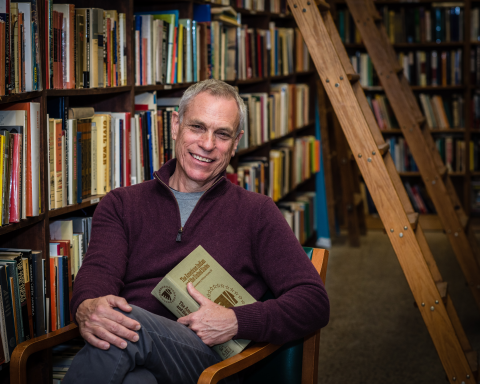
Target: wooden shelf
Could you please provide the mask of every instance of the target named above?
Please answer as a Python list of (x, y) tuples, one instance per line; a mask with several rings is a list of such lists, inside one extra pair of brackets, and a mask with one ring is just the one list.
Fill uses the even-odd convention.
[[(415, 43), (398, 43), (392, 44), (394, 48), (403, 49), (407, 49), (438, 48), (455, 48), (463, 47), (465, 43), (463, 42), (442, 42), (438, 43), (434, 42), (429, 42), (419, 43), (413, 42)], [(364, 43), (345, 43), (345, 49), (366, 49)]]
[(75, 204), (60, 208), (52, 210), (51, 209), (48, 213), (48, 217), (51, 218), (70, 213), (83, 209), (90, 206), (98, 204), (105, 195), (95, 195), (97, 196), (92, 196), (85, 199), (83, 199), (82, 203), (78, 204)]
[[(398, 172), (400, 176), (405, 177), (421, 177), (421, 176), (420, 172)], [(451, 172), (450, 171), (449, 176), (454, 177), (462, 177), (466, 175), (466, 173), (464, 172)]]
[[(463, 128), (453, 128), (449, 129), (430, 129), (430, 133), (433, 135), (438, 134), (442, 134), (459, 133), (463, 134), (467, 131)], [(382, 134), (389, 134), (387, 135), (393, 134), (397, 135), (401, 135), (404, 133), (399, 129), (390, 129), (386, 130), (381, 130)]]
[(0, 227), (0, 235), (4, 235), (5, 234), (19, 229), (24, 228), (39, 222), (43, 221), (45, 217), (45, 213), (44, 215), (43, 213), (38, 216), (34, 217), (28, 217), (27, 219), (23, 220), (22, 220), (18, 223), (13, 223), (6, 225)]
[(305, 186), (315, 178), (316, 174), (317, 173), (313, 173), (310, 178), (307, 179), (298, 184), (285, 195), (275, 202), (275, 203), (279, 203), (287, 201), (295, 198), (295, 194), (300, 191)]
[[(417, 86), (413, 85), (412, 84), (411, 89), (416, 92), (421, 91), (419, 92), (438, 91), (462, 91), (465, 89), (465, 85), (443, 86)], [(367, 86), (362, 88), (365, 91), (384, 92), (384, 90), (382, 86)]]
[(46, 90), (46, 96), (87, 96), (96, 95), (113, 94), (132, 91), (132, 86), (122, 86), (120, 87), (115, 87), (95, 88), (73, 89), (52, 89)]
[(265, 148), (268, 146), (273, 145), (286, 139), (298, 134), (302, 134), (302, 132), (314, 126), (314, 122), (312, 122), (307, 125), (297, 129), (283, 136), (278, 138), (272, 139), (260, 145), (238, 150), (235, 155), (238, 156), (243, 156), (259, 150), (260, 149)]
[(8, 103), (19, 102), (37, 98), (41, 97), (43, 93), (43, 91), (36, 91), (34, 92), (29, 92), (19, 93), (3, 96), (0, 97), (0, 104), (4, 104)]

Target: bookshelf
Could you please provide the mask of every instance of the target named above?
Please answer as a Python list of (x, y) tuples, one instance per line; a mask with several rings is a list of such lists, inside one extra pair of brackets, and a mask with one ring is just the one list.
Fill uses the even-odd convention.
[[(434, 35), (431, 42), (426, 41), (420, 42), (393, 42), (392, 45), (397, 53), (424, 51), (428, 53), (434, 50), (439, 52), (446, 51), (461, 50), (462, 54), (461, 71), (461, 83), (456, 85), (432, 85), (420, 86), (414, 83), (411, 88), (417, 96), (422, 93), (429, 95), (439, 95), (446, 99), (453, 94), (460, 95), (464, 102), (463, 110), (465, 126), (448, 129), (431, 129), (434, 140), (438, 138), (451, 137), (465, 141), (465, 155), (463, 161), (463, 171), (453, 171), (449, 172), (466, 213), (470, 216), (479, 216), (480, 210), (472, 210), (472, 182), (480, 177), (480, 170), (477, 163), (474, 171), (470, 170), (469, 161), (471, 154), (469, 143), (472, 139), (477, 147), (480, 139), (480, 130), (476, 129), (473, 119), (473, 98), (476, 92), (480, 87), (474, 83), (471, 77), (472, 63), (470, 57), (470, 53), (472, 49), (476, 51), (480, 41), (471, 41), (470, 35), (471, 27), (471, 17), (474, 8), (480, 7), (480, 1), (451, 2), (443, 1), (420, 0), (415, 2), (378, 0), (374, 2), (382, 16), (385, 9), (392, 10), (398, 15), (402, 9), (406, 13), (421, 7), (425, 10), (430, 10), (435, 7), (445, 8), (442, 6), (455, 7), (457, 3), (463, 12), (463, 39), (459, 41), (449, 41), (435, 42)], [(334, 12), (334, 16), (338, 28), (339, 22), (339, 11), (347, 9), (346, 2), (342, 0), (335, 0), (331, 2)], [(402, 180), (417, 184), (421, 183), (418, 172), (399, 172)], [(366, 52), (363, 43), (357, 41), (344, 44), (350, 56), (357, 51)], [(383, 94), (383, 88), (379, 85), (363, 87), (367, 95)], [(381, 131), (385, 138), (398, 137), (402, 136), (401, 130), (391, 129)], [(435, 217), (435, 214), (428, 214), (428, 218)], [(477, 63), (480, 58), (475, 52)], [(429, 218), (426, 222), (432, 222)], [(436, 228), (437, 224), (431, 227)]]
[[(0, 247), (42, 250), (45, 259), (49, 260), (49, 244), (50, 236), (49, 225), (51, 221), (75, 215), (86, 215), (91, 216), (104, 195), (98, 195), (84, 198), (82, 203), (65, 206), (61, 208), (48, 210), (48, 189), (49, 177), (47, 173), (48, 153), (47, 100), (64, 97), (67, 107), (94, 107), (96, 111), (126, 112), (135, 113), (135, 96), (145, 92), (157, 91), (157, 98), (168, 97), (179, 97), (192, 83), (143, 85), (135, 85), (135, 63), (134, 58), (135, 30), (133, 20), (133, 12), (141, 12), (178, 9), (181, 18), (193, 18), (194, 4), (209, 4), (213, 7), (218, 5), (198, 0), (173, 1), (169, 0), (149, 1), (82, 0), (66, 1), (53, 0), (54, 4), (67, 3), (74, 4), (76, 8), (98, 7), (104, 9), (114, 9), (127, 15), (126, 20), (127, 39), (126, 44), (127, 72), (127, 85), (115, 87), (80, 89), (45, 89), (46, 70), (45, 65), (46, 56), (45, 35), (45, 2), (38, 2), (38, 15), (40, 27), (40, 58), (42, 65), (43, 90), (39, 91), (19, 93), (0, 97), (0, 110), (19, 102), (40, 102), (40, 174), (41, 212), (39, 216), (30, 217), (17, 223), (0, 226)], [(314, 112), (316, 73), (313, 69), (308, 71), (294, 72), (287, 75), (261, 77), (226, 82), (239, 88), (240, 93), (253, 92), (269, 92), (273, 83), (306, 83), (310, 86), (309, 109), (309, 123), (283, 136), (249, 148), (240, 150), (232, 159), (231, 165), (236, 169), (243, 156), (267, 156), (272, 148), (284, 139), (311, 135), (315, 135)], [(235, 7), (236, 11), (242, 15), (242, 24), (247, 24), (254, 28), (269, 29), (269, 22), (274, 21), (278, 27), (296, 28), (293, 16), (265, 11), (251, 11)], [(51, 371), (47, 368), (51, 362), (51, 350), (43, 355), (32, 358), (28, 368), (29, 372), (35, 372), (35, 382), (51, 383)], [(315, 174), (293, 187), (279, 202), (293, 198), (297, 191), (315, 191)], [(0, 373), (0, 383), (9, 383), (9, 364), (4, 364)], [(311, 245), (315, 243), (315, 232), (304, 244)], [(49, 268), (45, 269), (47, 281), (50, 281)], [(50, 287), (47, 283), (47, 297), (50, 297)], [(269, 9), (267, 0), (265, 9)]]

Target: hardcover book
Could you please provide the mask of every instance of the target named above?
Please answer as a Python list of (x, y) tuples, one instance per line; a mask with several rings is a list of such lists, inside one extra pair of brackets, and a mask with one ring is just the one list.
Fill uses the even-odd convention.
[[(250, 304), (257, 302), (213, 257), (209, 255), (202, 246), (198, 247), (186, 257), (158, 283), (151, 293), (177, 317), (182, 317), (198, 310), (200, 306), (189, 294), (186, 287), (189, 282), (203, 295), (212, 301), (227, 308)], [(250, 340), (237, 339), (212, 347), (219, 355), (224, 360), (239, 353), (249, 344)]]

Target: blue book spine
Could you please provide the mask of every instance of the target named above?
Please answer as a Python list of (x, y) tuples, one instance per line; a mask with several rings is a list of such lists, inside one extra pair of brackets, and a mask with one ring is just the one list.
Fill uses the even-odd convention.
[(152, 135), (151, 116), (151, 112), (147, 110), (146, 115), (147, 119), (148, 139), (149, 162), (150, 170), (150, 179), (153, 179), (153, 174), (154, 170), (153, 163), (153, 144)]
[(196, 21), (192, 21), (192, 49), (193, 69), (193, 81), (196, 82), (198, 81), (197, 76), (197, 59), (196, 61), (197, 55), (197, 28)]
[(82, 139), (82, 134), (81, 132), (77, 132), (77, 203), (81, 203), (82, 201)]
[(120, 118), (119, 131), (117, 134), (119, 135), (120, 147), (120, 186), (122, 187), (124, 186), (123, 173), (124, 156), (123, 149), (123, 120), (121, 119)]
[(58, 256), (57, 260), (58, 264), (57, 269), (57, 280), (59, 296), (57, 299), (58, 301), (58, 306), (57, 310), (59, 311), (60, 323), (60, 328), (64, 327), (65, 325), (64, 310), (64, 295), (63, 262), (63, 258)]

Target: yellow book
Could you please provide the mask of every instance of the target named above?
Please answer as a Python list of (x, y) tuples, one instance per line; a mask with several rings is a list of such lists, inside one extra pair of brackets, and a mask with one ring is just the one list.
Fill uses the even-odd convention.
[[(95, 114), (92, 119), (92, 123), (95, 123), (96, 129), (96, 152), (95, 150), (96, 157), (95, 162), (92, 161), (92, 175), (94, 172), (94, 163), (96, 168), (96, 194), (100, 194), (103, 195), (107, 193), (107, 151), (108, 127), (108, 115), (104, 114)], [(93, 154), (93, 147), (92, 149), (92, 156)], [(92, 131), (93, 133), (93, 126)]]
[(389, 11), (389, 29), (388, 33), (389, 35), (390, 43), (394, 44), (395, 42), (395, 12), (393, 11)]
[(183, 51), (184, 43), (183, 45), (184, 35), (184, 26), (181, 24), (179, 24), (178, 29), (178, 38), (177, 49), (178, 53), (177, 60), (177, 82), (182, 84), (183, 80)]
[[(3, 177), (3, 164), (4, 160), (5, 142), (5, 136), (1, 135), (0, 136), (0, 207), (4, 208), (3, 207), (3, 181), (2, 183)], [(2, 222), (3, 215), (0, 215), (0, 225), (3, 225), (3, 220)]]

